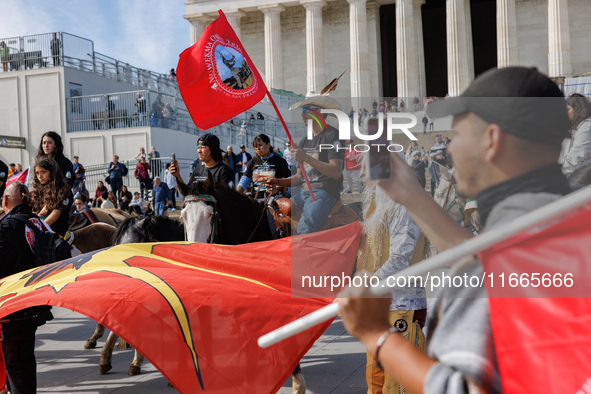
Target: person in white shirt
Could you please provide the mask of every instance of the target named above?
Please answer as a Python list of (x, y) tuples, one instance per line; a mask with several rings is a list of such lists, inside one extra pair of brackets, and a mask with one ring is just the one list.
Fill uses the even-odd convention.
[(170, 200), (171, 205), (168, 207), (167, 211), (176, 211), (176, 190), (177, 186), (176, 179), (169, 171), (170, 163), (166, 163), (165, 166), (166, 169), (164, 173), (163, 180), (168, 186), (171, 192), (171, 202)]
[(140, 215), (143, 215), (143, 210), (144, 212), (143, 206), (144, 200), (140, 197), (140, 193), (139, 192), (135, 192), (133, 198), (130, 202), (129, 207), (129, 213), (135, 212)]

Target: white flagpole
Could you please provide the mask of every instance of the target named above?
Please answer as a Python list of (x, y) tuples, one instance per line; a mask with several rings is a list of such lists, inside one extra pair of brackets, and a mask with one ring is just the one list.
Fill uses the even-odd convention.
[[(577, 211), (591, 203), (591, 186), (588, 186), (553, 202), (528, 213), (520, 217), (506, 225), (486, 232), (476, 237), (463, 242), (458, 245), (420, 263), (409, 267), (390, 277), (391, 278), (424, 275), (431, 271), (449, 266), (454, 262), (466, 256), (473, 255), (510, 238), (521, 231), (528, 230), (532, 232), (537, 232), (558, 219)], [(258, 343), (260, 347), (265, 348), (325, 321), (338, 316), (338, 303), (333, 303), (283, 326), (260, 337)], [(388, 285), (388, 278), (384, 278), (372, 291), (377, 296), (384, 296), (390, 293), (391, 289)], [(395, 283), (395, 280), (390, 279), (390, 283)]]

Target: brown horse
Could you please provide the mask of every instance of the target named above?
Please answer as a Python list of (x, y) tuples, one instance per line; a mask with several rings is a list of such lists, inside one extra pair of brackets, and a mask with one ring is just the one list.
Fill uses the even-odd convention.
[(91, 208), (71, 215), (69, 221), (69, 231), (75, 231), (94, 223), (105, 223), (116, 227), (126, 219), (130, 217), (128, 213), (120, 209), (109, 209)]

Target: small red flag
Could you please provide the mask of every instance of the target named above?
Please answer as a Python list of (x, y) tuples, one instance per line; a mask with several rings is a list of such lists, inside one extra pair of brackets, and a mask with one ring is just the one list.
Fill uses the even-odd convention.
[(503, 392), (514, 393), (533, 392), (556, 393), (591, 393), (591, 291), (591, 225), (591, 207), (587, 208), (549, 225), (520, 233), (505, 242), (496, 245), (480, 254), (489, 301), (491, 325)]
[(11, 176), (6, 182), (6, 186), (7, 186), (12, 183), (12, 182), (17, 181), (26, 185), (28, 178), (29, 168), (28, 168), (23, 171), (21, 171), (21, 172)]
[(220, 9), (218, 18), (208, 26), (195, 44), (181, 53), (177, 67), (177, 80), (181, 94), (195, 125), (201, 129), (207, 129), (215, 126), (249, 109), (263, 99), (267, 90), (261, 77), (222, 11)]

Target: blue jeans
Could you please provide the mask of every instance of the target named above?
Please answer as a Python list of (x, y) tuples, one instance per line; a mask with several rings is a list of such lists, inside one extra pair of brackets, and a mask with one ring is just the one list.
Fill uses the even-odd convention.
[(154, 207), (156, 215), (164, 215), (164, 213), (166, 202), (164, 201), (158, 201), (154, 203)]
[(112, 178), (110, 179), (111, 191), (116, 195), (114, 196), (119, 197), (121, 188), (123, 184), (122, 178)]
[(322, 189), (313, 189), (313, 191), (316, 201), (312, 201), (310, 194), (307, 190), (302, 189), (299, 193), (293, 195), (292, 200), (296, 206), (302, 210), (302, 212), (297, 231), (298, 234), (306, 234), (319, 231), (329, 215), (331, 210), (337, 200)]

